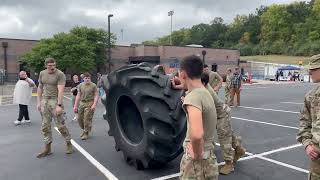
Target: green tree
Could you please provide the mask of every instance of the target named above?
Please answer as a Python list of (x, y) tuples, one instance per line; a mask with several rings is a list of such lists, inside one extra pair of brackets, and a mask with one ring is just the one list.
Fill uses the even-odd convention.
[[(311, 55), (315, 53), (320, 53), (319, 49), (320, 33), (320, 0), (312, 0), (308, 2), (295, 2), (290, 4), (272, 5), (268, 7), (264, 6), (257, 8), (255, 12), (248, 15), (237, 15), (230, 24), (224, 24), (222, 17), (215, 18), (210, 24), (201, 23), (193, 26), (189, 29), (185, 28), (173, 32), (172, 37), (173, 45), (199, 44), (205, 47), (222, 48), (239, 48), (241, 55), (272, 54), (303, 55)], [(161, 45), (168, 44), (170, 36), (163, 36), (154, 41), (147, 41), (146, 43)]]
[[(76, 36), (85, 38), (93, 47), (94, 49), (95, 58), (94, 56), (97, 72), (101, 71), (101, 67), (104, 67), (107, 61), (106, 56), (107, 58), (107, 53), (106, 49), (108, 48), (108, 32), (107, 32), (103, 29), (97, 29), (85, 27), (74, 27), (70, 32), (71, 34), (75, 34)], [(112, 33), (110, 39), (111, 43), (111, 47), (114, 47), (114, 45), (116, 41), (116, 36)]]
[(241, 38), (240, 41), (240, 43), (245, 44), (249, 44), (250, 42), (250, 33), (249, 32), (245, 32)]
[[(29, 69), (33, 69), (37, 72), (41, 71), (44, 67), (44, 60), (48, 57), (52, 57), (56, 59), (58, 68), (64, 71), (77, 72), (91, 71), (95, 70), (99, 71), (100, 69), (97, 67), (104, 67), (106, 60), (106, 48), (108, 47), (107, 40), (107, 34), (104, 30), (100, 29), (97, 30), (92, 28), (82, 27), (75, 27), (68, 33), (59, 33), (55, 35), (51, 38), (46, 39), (42, 39), (30, 52), (21, 57), (21, 62), (26, 64)], [(112, 42), (112, 47), (115, 42), (115, 36), (113, 35), (111, 36)]]

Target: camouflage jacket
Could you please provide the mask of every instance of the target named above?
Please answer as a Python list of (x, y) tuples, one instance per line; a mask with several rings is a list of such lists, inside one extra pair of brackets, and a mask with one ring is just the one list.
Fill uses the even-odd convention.
[(300, 120), (299, 131), (297, 137), (298, 142), (301, 142), (306, 148), (309, 144), (313, 144), (319, 146), (320, 140), (320, 86), (319, 86), (309, 91), (305, 96), (303, 110), (302, 109)]
[(231, 87), (232, 73), (231, 75), (227, 75), (226, 78), (226, 88), (230, 88)]
[(225, 121), (226, 118), (229, 118), (230, 114), (231, 108), (227, 105), (220, 99), (216, 93), (212, 88), (211, 88), (212, 87), (207, 85), (206, 87), (207, 89), (211, 95), (214, 101), (214, 102), (216, 109), (217, 117), (218, 121), (220, 120)]
[(222, 78), (217, 72), (209, 71), (209, 84), (210, 84), (212, 88), (214, 88), (218, 85), (219, 85), (220, 82), (222, 82)]

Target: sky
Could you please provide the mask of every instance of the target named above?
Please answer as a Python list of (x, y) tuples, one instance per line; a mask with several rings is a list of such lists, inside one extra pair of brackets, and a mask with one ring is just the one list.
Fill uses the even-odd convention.
[(75, 26), (84, 26), (107, 29), (107, 17), (109, 13), (114, 15), (111, 19), (111, 32), (117, 34), (117, 44), (122, 45), (129, 45), (132, 43), (140, 43), (146, 40), (153, 40), (159, 37), (170, 34), (170, 18), (167, 13), (173, 9), (173, 31), (184, 27), (188, 28), (200, 23), (209, 23), (216, 17), (222, 17), (225, 23), (230, 23), (237, 14), (245, 14), (254, 13), (256, 9), (262, 5), (267, 6), (273, 4), (287, 4), (298, 0), (67, 0), (0, 0), (0, 38), (36, 39), (49, 38), (54, 34), (60, 32), (67, 32)]

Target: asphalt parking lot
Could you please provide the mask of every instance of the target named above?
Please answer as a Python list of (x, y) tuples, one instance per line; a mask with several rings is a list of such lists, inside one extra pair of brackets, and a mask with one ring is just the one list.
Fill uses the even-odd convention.
[[(36, 155), (43, 147), (40, 129), (41, 122), (40, 115), (36, 110), (36, 98), (34, 97), (29, 110), (32, 123), (18, 126), (14, 126), (13, 122), (17, 117), (18, 107), (14, 105), (0, 106), (0, 176), (0, 180), (14, 180), (18, 179), (31, 180), (54, 180), (58, 179), (69, 180), (80, 180), (85, 179), (100, 180), (112, 177), (123, 180), (162, 179), (178, 179), (180, 156), (160, 169), (150, 169), (139, 171), (126, 163), (121, 152), (115, 151), (113, 138), (108, 136), (108, 123), (101, 117), (105, 109), (100, 102), (94, 117), (93, 136), (85, 142), (80, 139), (80, 130), (76, 122), (71, 122), (72, 116), (71, 100), (65, 98), (66, 109), (68, 117), (67, 124), (72, 136), (74, 148), (76, 152), (70, 155), (65, 154), (65, 144), (64, 140), (57, 131), (53, 130), (53, 154), (47, 158), (37, 159)], [(242, 90), (241, 106), (232, 110), (232, 122), (233, 128), (237, 134), (242, 136), (244, 145), (247, 150), (247, 156), (238, 163), (234, 172), (227, 176), (219, 176), (220, 180), (282, 180), (286, 179), (295, 180), (307, 179), (308, 160), (301, 145), (297, 143), (296, 136), (298, 129), (299, 112), (302, 105), (304, 94), (316, 85), (303, 83), (304, 84), (247, 86)], [(216, 152), (219, 162), (222, 162), (221, 153), (218, 146)], [(221, 91), (220, 96), (224, 96), (225, 92)]]

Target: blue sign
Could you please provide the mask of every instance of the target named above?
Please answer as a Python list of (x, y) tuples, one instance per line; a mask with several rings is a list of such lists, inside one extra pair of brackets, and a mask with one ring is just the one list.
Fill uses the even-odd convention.
[(180, 63), (170, 63), (169, 67), (172, 68), (179, 68), (180, 67)]

